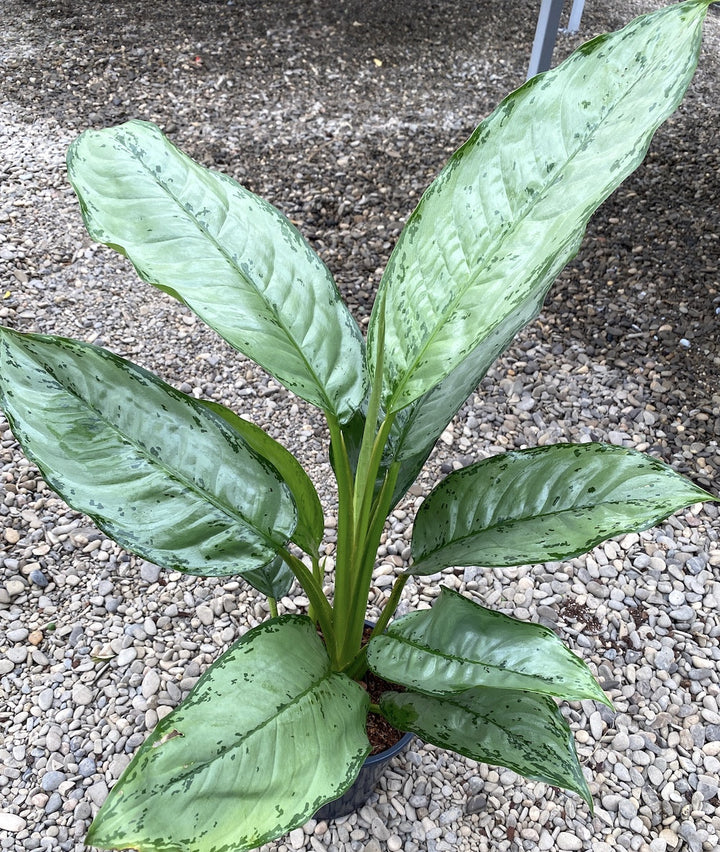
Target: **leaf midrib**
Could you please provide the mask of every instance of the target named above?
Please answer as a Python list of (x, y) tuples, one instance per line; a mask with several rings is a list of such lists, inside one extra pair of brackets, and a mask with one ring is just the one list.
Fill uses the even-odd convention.
[[(552, 684), (557, 682), (553, 680), (537, 675), (530, 675), (518, 670), (499, 666), (495, 664), (480, 662), (467, 657), (461, 657), (438, 650), (426, 644), (388, 633), (389, 637), (411, 648), (448, 661), (455, 662), (461, 665), (481, 666), (494, 672), (508, 672), (525, 677), (535, 677), (539, 680)], [(475, 687), (470, 686), (459, 690), (454, 690), (449, 694), (459, 694), (473, 688), (508, 688), (506, 687), (495, 687), (485, 684), (476, 684)], [(436, 692), (427, 694), (437, 696)]]
[[(138, 452), (149, 464), (161, 470), (169, 477), (205, 499), (225, 516), (236, 523), (238, 517), (251, 529), (255, 532), (265, 545), (276, 552), (279, 543), (272, 540), (261, 530), (241, 511), (235, 507), (224, 504), (218, 500), (210, 493), (191, 480), (187, 479), (181, 472), (172, 469), (165, 464), (161, 463), (142, 446), (123, 432), (99, 410), (93, 406), (73, 389), (67, 387), (47, 365), (40, 364), (41, 368), (50, 374), (63, 390), (81, 403), (113, 432)], [(278, 483), (281, 487), (285, 487), (283, 482), (278, 479)], [(217, 424), (221, 420), (212, 415)], [(124, 364), (120, 368), (125, 370)], [(218, 426), (221, 431), (223, 426)]]
[[(263, 291), (259, 289), (253, 280), (246, 275), (232, 256), (199, 220), (182, 204), (180, 200), (170, 189), (149, 167), (139, 153), (134, 151), (124, 140), (116, 137), (117, 141), (131, 156), (137, 160), (153, 182), (172, 200), (183, 213), (187, 221), (193, 223), (200, 233), (208, 239), (230, 267), (257, 295), (276, 319), (279, 327), (285, 334), (307, 370), (326, 405), (328, 410), (333, 412), (337, 417), (337, 412), (327, 396), (324, 385), (320, 380), (315, 370), (306, 357), (302, 349), (289, 329), (277, 309)], [(197, 168), (203, 168), (190, 160), (190, 170)], [(210, 171), (206, 170), (215, 177), (223, 177)], [(230, 207), (228, 203), (226, 207), (229, 213)], [(157, 286), (164, 286), (157, 282)], [(321, 267), (325, 265), (320, 261)]]
[[(490, 268), (490, 264), (482, 264), (465, 287), (461, 288), (445, 313), (444, 318), (436, 322), (434, 329), (426, 338), (400, 384), (396, 387), (388, 403), (388, 409), (392, 410), (399, 401), (425, 355), (448, 322), (448, 318), (454, 314), (465, 295), (474, 285), (481, 272)], [(560, 179), (569, 165), (586, 146), (580, 143), (564, 163), (562, 169), (556, 169), (553, 173), (553, 178), (526, 203), (521, 215), (516, 217), (509, 228), (500, 234), (499, 238), (489, 244), (484, 256), (495, 256), (510, 235), (512, 235), (525, 220), (534, 207), (544, 200), (548, 192)], [(632, 93), (635, 87), (640, 84), (637, 78), (621, 99), (615, 101), (607, 113), (594, 127), (594, 131), (608, 120), (612, 114)], [(584, 227), (592, 214), (591, 211), (572, 233), (584, 233)], [(642, 161), (642, 154), (635, 153), (635, 157), (630, 159), (630, 163)], [(476, 134), (463, 145), (453, 157), (471, 143)], [(507, 314), (488, 330), (488, 334), (507, 317)], [(496, 109), (493, 114), (494, 116), (509, 99), (505, 99)], [(419, 205), (412, 215), (411, 219), (422, 212)], [(588, 133), (582, 138), (584, 144), (592, 136)], [(522, 88), (534, 85), (531, 79)], [(463, 250), (464, 259), (467, 266), (467, 258)], [(528, 298), (532, 294), (526, 294), (523, 301)], [(508, 98), (517, 96), (516, 92)], [(601, 199), (594, 209), (602, 203)]]

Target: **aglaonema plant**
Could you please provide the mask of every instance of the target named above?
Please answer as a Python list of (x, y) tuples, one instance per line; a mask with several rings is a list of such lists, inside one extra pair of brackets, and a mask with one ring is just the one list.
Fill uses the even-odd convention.
[[(498, 567), (569, 559), (618, 534), (646, 529), (682, 508), (713, 497), (657, 460), (616, 446), (562, 444), (498, 454), (452, 473), (425, 498), (414, 521), (411, 564), (398, 576), (367, 646), (363, 630), (376, 555), (386, 518), (416, 478), (438, 437), (500, 353), (538, 312), (552, 281), (577, 250), (591, 213), (642, 160), (653, 133), (678, 105), (696, 67), (707, 0), (693, 0), (634, 20), (624, 30), (590, 41), (556, 69), (533, 79), (505, 99), (457, 151), (410, 215), (379, 285), (366, 344), (324, 264), (285, 216), (229, 178), (201, 167), (174, 147), (154, 125), (138, 121), (80, 135), (69, 150), (68, 169), (90, 235), (127, 256), (143, 280), (175, 296), (232, 345), (325, 415), (337, 488), (337, 536), (332, 597), (324, 594), (323, 510), (310, 478), (286, 448), (221, 404), (189, 397), (127, 360), (83, 342), (4, 329), (0, 333), (0, 403), (20, 444), (54, 489), (123, 547), (163, 567), (201, 576), (239, 575), (270, 600), (271, 618), (243, 635), (206, 671), (185, 701), (158, 724), (114, 788), (90, 828), (88, 844), (150, 852), (249, 850), (298, 826), (351, 786), (370, 750), (365, 719), (372, 712), (424, 740), (572, 791), (593, 805), (569, 729), (555, 699), (609, 701), (587, 667), (548, 628), (507, 617), (445, 587), (432, 608), (392, 619), (406, 581), (463, 565)], [(310, 602), (308, 615), (278, 615), (277, 602), (295, 579)], [(369, 668), (392, 687), (374, 705), (359, 682)]]

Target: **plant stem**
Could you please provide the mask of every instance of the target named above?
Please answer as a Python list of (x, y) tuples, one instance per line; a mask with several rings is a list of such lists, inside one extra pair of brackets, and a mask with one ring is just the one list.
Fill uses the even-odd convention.
[(410, 575), (403, 573), (396, 578), (391, 593), (371, 634), (371, 638), (382, 633), (385, 629), (397, 607), (405, 585)]
[(328, 653), (333, 663), (337, 663), (337, 646), (333, 622), (333, 613), (329, 603), (322, 590), (322, 586), (318, 584), (315, 578), (302, 561), (284, 549), (280, 549), (279, 552), (285, 560), (289, 566), (308, 597), (322, 631)]
[(350, 625), (346, 643), (341, 647), (341, 660), (351, 660), (350, 669), (355, 672), (355, 658), (361, 646), (367, 603), (377, 551), (390, 507), (399, 470), (399, 463), (390, 466), (380, 491), (372, 504), (372, 510), (364, 528), (364, 538), (356, 542), (355, 551), (358, 566), (353, 593), (353, 600), (362, 604), (362, 609), (358, 606), (348, 615)]
[(268, 597), (268, 601), (271, 617), (272, 618), (278, 618), (278, 612), (277, 603), (276, 599), (272, 597)]
[(377, 467), (374, 472), (371, 461), (377, 442), (378, 424), (382, 386), (382, 376), (384, 353), (385, 324), (384, 317), (384, 299), (379, 312), (377, 332), (375, 367), (366, 416), (356, 472), (356, 487), (354, 498), (353, 511), (356, 527), (360, 524), (360, 517), (368, 488), (368, 482), (372, 483), (372, 494)]
[(381, 711), (379, 705), (371, 702), (368, 709), (368, 712), (380, 715)]
[[(313, 567), (313, 577), (320, 588), (322, 588), (324, 577), (324, 561), (322, 567), (316, 554), (311, 556)], [(308, 616), (316, 625), (318, 621), (314, 606), (310, 603), (308, 610)]]
[[(354, 481), (344, 437), (338, 421), (329, 414), (327, 420), (330, 432), (335, 474), (338, 488), (338, 506), (334, 601), (333, 612), (338, 648), (342, 648), (346, 642), (347, 620), (344, 616), (352, 606), (352, 593), (354, 582), (354, 567), (353, 548), (355, 535), (354, 530), (353, 507)], [(336, 613), (341, 613), (340, 618), (335, 618)]]

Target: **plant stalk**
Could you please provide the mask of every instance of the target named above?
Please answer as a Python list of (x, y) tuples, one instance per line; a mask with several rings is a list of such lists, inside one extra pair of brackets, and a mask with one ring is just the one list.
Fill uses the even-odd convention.
[(339, 422), (329, 414), (327, 420), (330, 432), (338, 494), (337, 543), (336, 547), (335, 582), (333, 608), (333, 615), (336, 640), (339, 649), (346, 643), (347, 621), (344, 617), (334, 619), (335, 613), (348, 613), (352, 604), (352, 595), (354, 575), (353, 547), (355, 538), (353, 512), (354, 492), (354, 481), (344, 437)]
[(337, 663), (337, 646), (333, 622), (333, 614), (332, 609), (322, 590), (322, 586), (318, 584), (315, 578), (302, 561), (284, 549), (280, 549), (279, 552), (288, 564), (300, 584), (307, 595), (323, 634), (327, 650), (332, 662)]

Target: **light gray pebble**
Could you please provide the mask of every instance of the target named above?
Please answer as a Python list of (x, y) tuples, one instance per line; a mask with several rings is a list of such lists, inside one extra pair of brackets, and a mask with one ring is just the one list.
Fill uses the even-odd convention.
[(73, 684), (72, 693), (72, 700), (75, 705), (86, 706), (93, 702), (93, 693), (85, 684), (79, 683)]
[(63, 772), (56, 770), (50, 770), (44, 774), (40, 781), (40, 786), (43, 791), (48, 792), (55, 791), (65, 779), (66, 777)]
[(625, 819), (629, 821), (636, 817), (638, 812), (637, 810), (637, 806), (631, 799), (620, 799), (618, 806), (618, 813)]
[(386, 842), (390, 836), (390, 832), (386, 825), (379, 817), (375, 817), (372, 821), (370, 827), (372, 835), (380, 842)]
[(698, 776), (697, 791), (706, 802), (718, 795), (719, 785), (719, 781), (717, 776), (703, 775)]
[(688, 623), (694, 621), (696, 617), (696, 612), (691, 606), (685, 605), (669, 611), (670, 618), (679, 623)]
[(582, 850), (584, 845), (581, 839), (576, 836), (576, 835), (566, 831), (562, 831), (558, 833), (556, 840), (557, 848), (563, 852), (577, 852), (577, 850)]
[(58, 792), (53, 792), (49, 798), (46, 804), (44, 809), (45, 813), (49, 815), (55, 813), (61, 809), (62, 805), (62, 798)]
[(150, 584), (156, 583), (158, 581), (161, 571), (159, 567), (147, 561), (143, 560), (140, 565), (140, 577), (146, 582)]
[(90, 799), (96, 806), (100, 807), (108, 796), (108, 787), (104, 780), (101, 780), (87, 788), (87, 794)]
[(96, 761), (91, 757), (85, 757), (78, 763), (78, 774), (83, 778), (88, 778), (93, 776), (96, 770)]
[(29, 649), (24, 646), (17, 646), (6, 649), (5, 658), (14, 665), (24, 663), (27, 659)]
[(148, 699), (158, 692), (160, 685), (160, 679), (159, 675), (155, 669), (148, 669), (143, 678), (141, 689), (142, 694), (144, 698)]
[(28, 629), (24, 628), (17, 628), (9, 630), (5, 634), (8, 642), (17, 643), (24, 642), (27, 638), (29, 634)]
[(6, 811), (0, 811), (0, 830), (14, 834), (24, 830), (27, 824), (26, 820), (20, 816)]
[(118, 666), (123, 667), (128, 665), (134, 661), (137, 657), (137, 651), (133, 646), (128, 648), (122, 649), (115, 659)]
[(39, 695), (37, 701), (38, 707), (44, 712), (48, 711), (52, 707), (54, 699), (54, 692), (52, 688), (45, 688)]
[(196, 610), (197, 617), (204, 626), (210, 626), (214, 621), (214, 613), (211, 607), (204, 605), (199, 605)]

